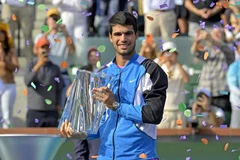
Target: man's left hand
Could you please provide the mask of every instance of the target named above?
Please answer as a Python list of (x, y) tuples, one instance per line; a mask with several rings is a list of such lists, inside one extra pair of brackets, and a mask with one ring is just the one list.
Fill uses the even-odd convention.
[(104, 87), (97, 88), (93, 88), (93, 90), (92, 90), (94, 98), (102, 102), (103, 102), (104, 105), (110, 109), (113, 109), (114, 110), (113, 104), (115, 101), (115, 96), (111, 91), (109, 88), (104, 86)]

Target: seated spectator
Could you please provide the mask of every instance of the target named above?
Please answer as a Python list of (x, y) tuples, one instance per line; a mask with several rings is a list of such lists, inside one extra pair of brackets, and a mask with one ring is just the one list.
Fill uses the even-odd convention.
[(150, 42), (144, 40), (143, 42), (142, 40), (142, 44), (139, 54), (140, 55), (146, 58), (153, 60), (156, 58), (157, 50), (157, 45), (154, 41)]
[(8, 25), (4, 23), (0, 23), (0, 108), (3, 120), (3, 124), (2, 122), (3, 128), (10, 128), (12, 121), (13, 110), (16, 97), (16, 85), (14, 79), (14, 72), (18, 70), (19, 68), (18, 58), (13, 47), (13, 42), (11, 38), (9, 38)]
[[(239, 59), (235, 61), (235, 62), (230, 65), (227, 74), (227, 80), (230, 91), (230, 100), (232, 109), (231, 120), (230, 127), (233, 128), (240, 128), (240, 61)], [(239, 50), (240, 46), (237, 46), (238, 50)]]
[(61, 99), (62, 85), (63, 81), (61, 75), (59, 67), (51, 62), (48, 57), (50, 53), (50, 48), (49, 50), (50, 43), (45, 37), (41, 37), (36, 44), (36, 53), (35, 53), (37, 57), (31, 61), (27, 64), (24, 76), (24, 80), (27, 87), (28, 93), (27, 100), (28, 104), (27, 121), (27, 127), (58, 127), (58, 122), (59, 115), (58, 111), (61, 109)]
[[(187, 67), (182, 65), (178, 62), (177, 57), (179, 54), (179, 52), (175, 43), (168, 41), (170, 42), (166, 42), (162, 45), (163, 47), (163, 51), (159, 58), (155, 58), (155, 62), (159, 64), (164, 71), (168, 74), (168, 81), (169, 85), (167, 91), (167, 96), (165, 104), (164, 111), (163, 119), (166, 119), (160, 123), (157, 127), (160, 128), (185, 128), (187, 123), (186, 118), (183, 113), (183, 112), (179, 111), (178, 105), (186, 100), (185, 99), (185, 90), (184, 83), (188, 83), (189, 79), (189, 77), (187, 71)], [(181, 127), (176, 124), (177, 119), (181, 119), (183, 123), (182, 123)], [(173, 52), (168, 52), (175, 47), (177, 49)]]
[(208, 128), (212, 125), (215, 127), (220, 127), (220, 125), (224, 123), (225, 119), (224, 111), (220, 108), (216, 106), (213, 106), (211, 103), (212, 98), (211, 93), (209, 90), (205, 89), (200, 89), (198, 92), (196, 101), (193, 103), (192, 108), (192, 117), (189, 118), (191, 122), (192, 121), (197, 121), (198, 127), (208, 127)]

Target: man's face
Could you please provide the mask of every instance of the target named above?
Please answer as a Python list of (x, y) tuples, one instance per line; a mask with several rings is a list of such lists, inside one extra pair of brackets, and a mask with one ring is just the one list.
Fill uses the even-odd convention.
[(134, 53), (135, 49), (136, 41), (138, 37), (138, 34), (134, 32), (133, 27), (132, 25), (123, 26), (121, 25), (114, 25), (112, 29), (112, 34), (109, 33), (109, 38), (114, 47), (114, 48), (118, 54), (122, 55), (122, 56), (126, 55), (130, 55)]
[(50, 29), (52, 29), (55, 25), (56, 27), (56, 22), (54, 18), (52, 17), (48, 17), (47, 20), (47, 24)]
[(41, 54), (47, 54), (47, 56), (50, 52), (50, 50), (49, 45), (43, 45), (42, 47), (38, 47), (37, 50), (37, 56), (39, 56)]

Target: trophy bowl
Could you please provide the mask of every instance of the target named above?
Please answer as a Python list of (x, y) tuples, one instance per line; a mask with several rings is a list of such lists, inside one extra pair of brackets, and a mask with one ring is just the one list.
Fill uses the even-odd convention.
[(104, 85), (105, 79), (102, 73), (100, 72), (95, 73), (84, 70), (79, 69), (77, 72), (73, 82), (71, 90), (63, 111), (59, 124), (58, 129), (60, 130), (62, 123), (66, 120), (71, 123), (72, 131), (77, 133), (81, 135), (80, 139), (82, 140), (86, 139), (89, 135), (93, 135), (97, 134), (100, 124), (100, 122), (105, 111), (105, 107), (103, 103), (99, 100), (93, 99), (92, 89), (94, 88), (98, 88)]

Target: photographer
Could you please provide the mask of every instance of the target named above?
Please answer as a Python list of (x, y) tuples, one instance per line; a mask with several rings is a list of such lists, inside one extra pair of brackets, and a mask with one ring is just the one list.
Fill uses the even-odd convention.
[(192, 121), (197, 121), (198, 125), (198, 127), (208, 127), (212, 125), (215, 127), (219, 127), (220, 125), (224, 123), (225, 117), (223, 110), (215, 106), (211, 105), (211, 92), (205, 89), (200, 89), (198, 92), (197, 98), (195, 102), (193, 103), (192, 108)]
[(61, 108), (61, 99), (62, 83), (62, 79), (59, 67), (51, 62), (49, 59), (50, 48), (49, 50), (50, 43), (44, 36), (37, 41), (36, 46), (36, 53), (37, 58), (30, 61), (26, 68), (24, 76), (24, 80), (25, 84), (28, 88), (27, 103), (28, 101), (27, 123), (27, 127), (57, 127), (58, 123), (59, 114), (58, 112)]

